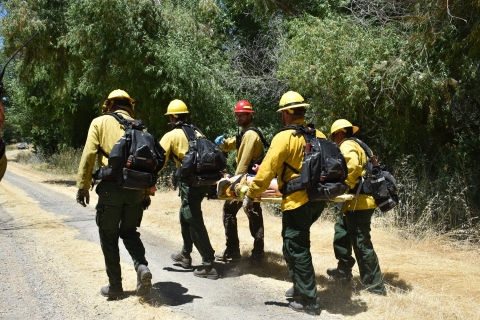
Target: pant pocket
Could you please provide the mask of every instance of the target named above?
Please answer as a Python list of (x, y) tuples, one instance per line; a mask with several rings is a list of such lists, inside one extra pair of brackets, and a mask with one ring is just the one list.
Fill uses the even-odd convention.
[(99, 228), (105, 227), (107, 224), (107, 217), (105, 211), (105, 205), (101, 204), (97, 204), (95, 208), (96, 210), (96, 223)]

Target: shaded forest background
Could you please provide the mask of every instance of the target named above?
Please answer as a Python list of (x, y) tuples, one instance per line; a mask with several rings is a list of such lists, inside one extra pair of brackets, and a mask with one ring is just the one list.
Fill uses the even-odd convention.
[(471, 239), (480, 237), (478, 218), (480, 205), (479, 188), (480, 168), (476, 162), (480, 157), (480, 2), (463, 0), (297, 0), (192, 0), (188, 1), (174, 0), (43, 0), (31, 1), (11, 0), (0, 1), (4, 14), (0, 21), (0, 34), (3, 38), (2, 56), (4, 61), (27, 39), (39, 30), (39, 36), (27, 46), (8, 68), (4, 80), (5, 86), (6, 124), (2, 134), (7, 141), (21, 138), (31, 142), (47, 157), (63, 150), (83, 148), (90, 121), (100, 114), (102, 103), (111, 91), (118, 88), (125, 89), (136, 102), (136, 117), (144, 120), (150, 131), (159, 138), (169, 129), (164, 115), (169, 101), (178, 98), (186, 102), (191, 112), (190, 119), (212, 139), (222, 133), (234, 134), (236, 129), (232, 110), (237, 100), (248, 99), (256, 109), (255, 122), (270, 140), (282, 124), (275, 114), (281, 95), (288, 90), (299, 91), (310, 104), (307, 119), (328, 135), (332, 121), (343, 117), (360, 127), (359, 137), (367, 143), (396, 176), (401, 186), (401, 204), (395, 209), (393, 218), (406, 235), (420, 234), (427, 229)]

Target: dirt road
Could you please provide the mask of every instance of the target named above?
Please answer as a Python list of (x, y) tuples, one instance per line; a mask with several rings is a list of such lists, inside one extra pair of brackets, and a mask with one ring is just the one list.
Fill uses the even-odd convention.
[[(0, 239), (2, 248), (0, 252), (0, 318), (13, 319), (27, 318), (34, 319), (89, 319), (93, 318), (112, 319), (124, 318), (131, 319), (167, 319), (184, 318), (207, 319), (269, 319), (312, 318), (290, 310), (282, 293), (291, 285), (287, 282), (273, 279), (263, 279), (253, 273), (242, 276), (241, 264), (218, 265), (221, 278), (216, 281), (196, 278), (188, 271), (172, 265), (169, 254), (180, 249), (180, 236), (175, 227), (175, 232), (163, 232), (147, 219), (140, 229), (153, 277), (154, 289), (144, 300), (135, 296), (135, 274), (130, 257), (121, 242), (123, 282), (126, 291), (125, 298), (119, 301), (108, 301), (99, 294), (100, 287), (107, 283), (102, 253), (99, 244), (94, 207), (96, 200), (95, 193), (91, 192), (90, 206), (84, 208), (76, 204), (74, 182), (63, 177), (22, 170), (19, 164), (11, 162), (4, 179), (0, 184)], [(194, 265), (199, 266), (201, 259), (195, 250), (193, 258)], [(270, 282), (282, 282), (273, 291)], [(321, 318), (340, 318), (325, 313)], [(156, 197), (152, 206), (162, 199)], [(169, 213), (176, 214), (176, 207)], [(169, 197), (176, 196), (170, 192)]]
[[(75, 177), (61, 176), (24, 168), (11, 157), (6, 175), (0, 183), (0, 319), (271, 319), (313, 319), (313, 317), (290, 310), (284, 293), (291, 285), (281, 251), (281, 218), (272, 214), (264, 213), (266, 262), (259, 266), (248, 264), (247, 260), (252, 244), (246, 216), (239, 213), (238, 224), (243, 259), (239, 263), (217, 264), (220, 277), (217, 281), (195, 278), (191, 271), (173, 265), (169, 258), (171, 253), (180, 250), (182, 246), (178, 218), (179, 199), (176, 192), (157, 193), (139, 228), (146, 248), (146, 257), (153, 275), (154, 288), (149, 296), (142, 298), (135, 297), (136, 274), (129, 256), (120, 242), (125, 299), (116, 301), (108, 301), (98, 292), (107, 281), (95, 220), (96, 193), (91, 192), (90, 205), (85, 209), (75, 202)], [(450, 241), (444, 237), (433, 237), (420, 240), (401, 237), (388, 216), (377, 216), (372, 225), (372, 239), (379, 258), (388, 293), (386, 297), (362, 292), (356, 265), (352, 285), (344, 287), (328, 281), (324, 270), (337, 264), (332, 249), (333, 221), (322, 217), (311, 229), (311, 248), (322, 309), (321, 319), (480, 319), (480, 312), (477, 307), (480, 294), (480, 249), (478, 244), (463, 244)], [(225, 241), (222, 219), (222, 201), (205, 200), (202, 205), (205, 223), (214, 249), (219, 252), (224, 249)], [(195, 267), (200, 267), (201, 259), (194, 248), (193, 263)]]

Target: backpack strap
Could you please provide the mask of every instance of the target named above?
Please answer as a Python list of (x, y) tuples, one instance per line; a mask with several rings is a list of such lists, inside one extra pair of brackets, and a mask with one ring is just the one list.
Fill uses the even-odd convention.
[(252, 126), (253, 127), (249, 127), (240, 133), (240, 134), (243, 139), (243, 135), (248, 131), (252, 130), (258, 134), (261, 140), (263, 145), (264, 145), (264, 148), (269, 148), (270, 146), (270, 145), (264, 137), (261, 131), (257, 128)]
[[(302, 134), (306, 142), (307, 143), (308, 143), (315, 137), (314, 132), (315, 134), (315, 129), (313, 125), (306, 127), (302, 125), (288, 125), (290, 126), (285, 126), (278, 131), (277, 133), (282, 131), (294, 129), (295, 130), (292, 134), (294, 137), (298, 134)], [(287, 184), (284, 179), (285, 172), (287, 167), (298, 175), (300, 172), (292, 166), (286, 162), (284, 162), (284, 169), (283, 167), (281, 178), (285, 185), (284, 186)], [(309, 128), (313, 128), (313, 131), (310, 131)]]
[[(367, 169), (366, 176), (368, 173), (368, 168), (372, 168), (369, 166), (369, 162), (373, 155), (369, 147), (361, 140), (355, 137), (351, 137), (346, 140), (351, 140), (356, 142), (364, 150), (367, 155), (366, 164), (364, 168), (366, 168)], [(357, 199), (359, 194), (365, 194), (361, 191), (362, 189), (363, 183), (366, 177), (362, 176), (361, 175), (360, 180), (357, 184), (356, 184), (352, 190), (352, 191), (356, 192), (355, 199)]]
[(352, 140), (356, 142), (356, 143), (360, 145), (367, 155), (368, 159), (367, 160), (371, 158), (373, 155), (369, 147), (361, 140), (355, 137), (351, 137), (346, 140)]
[[(129, 124), (126, 120), (121, 114), (119, 114), (112, 112), (108, 112), (110, 113), (106, 113), (106, 115), (109, 115), (113, 117), (122, 125), (126, 128), (130, 125)], [(108, 154), (102, 149), (100, 145), (99, 146), (97, 152), (97, 154), (102, 154), (104, 157), (109, 158), (109, 154)]]
[(197, 139), (198, 137), (196, 133), (196, 131), (197, 131), (202, 135), (200, 136), (205, 137), (204, 135), (199, 128), (191, 124), (187, 124), (182, 122), (180, 124), (188, 140), (189, 141), (193, 141)]

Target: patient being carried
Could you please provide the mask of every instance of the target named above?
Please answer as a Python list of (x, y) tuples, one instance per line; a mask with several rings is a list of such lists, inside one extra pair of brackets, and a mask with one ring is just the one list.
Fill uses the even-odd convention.
[[(251, 181), (254, 179), (255, 175), (245, 174), (241, 174), (230, 177), (223, 178), (217, 182), (217, 194), (219, 198), (229, 198), (231, 197), (239, 199), (243, 199), (246, 188), (250, 186)], [(261, 194), (260, 198), (278, 198), (283, 196), (278, 189), (277, 179), (275, 177), (271, 182), (269, 187), (265, 192)]]

